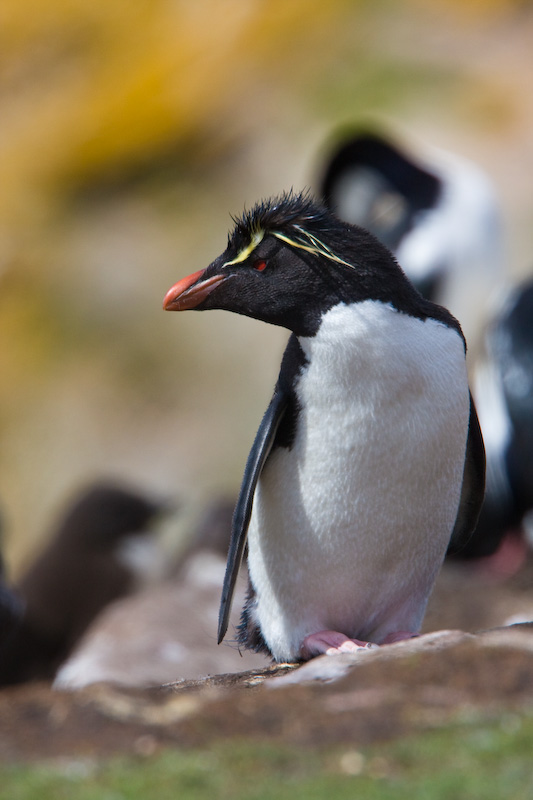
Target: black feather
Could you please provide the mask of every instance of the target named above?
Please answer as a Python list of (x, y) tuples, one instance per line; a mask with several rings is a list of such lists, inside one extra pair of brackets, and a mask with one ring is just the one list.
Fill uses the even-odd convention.
[(332, 218), (326, 207), (316, 201), (308, 190), (296, 193), (292, 189), (277, 196), (262, 200), (255, 204), (252, 209), (246, 211), (239, 217), (232, 217), (236, 227), (229, 237), (229, 245), (234, 244), (234, 237), (238, 237), (239, 241), (245, 240), (249, 241), (252, 235), (260, 230), (267, 232), (281, 232), (288, 233), (297, 225), (307, 230), (322, 229), (330, 223)]

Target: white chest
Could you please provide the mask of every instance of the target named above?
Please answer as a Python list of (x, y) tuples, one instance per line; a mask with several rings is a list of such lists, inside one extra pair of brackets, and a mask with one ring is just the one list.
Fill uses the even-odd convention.
[(257, 489), (249, 535), (249, 569), (256, 590), (262, 629), (272, 627), (272, 638), (280, 637), (279, 619), (289, 620), (289, 628), (328, 627), (350, 624), (360, 634), (378, 627), (384, 611), (401, 602), (410, 585), (422, 610), (445, 552), (457, 511), (461, 486), (469, 408), (469, 397), (462, 341), (456, 332), (432, 320), (422, 321), (397, 312), (385, 304), (371, 302), (336, 306), (327, 313), (316, 336), (299, 340), (308, 360), (296, 386), (300, 407), (297, 433), (292, 449), (275, 450), (264, 470)]

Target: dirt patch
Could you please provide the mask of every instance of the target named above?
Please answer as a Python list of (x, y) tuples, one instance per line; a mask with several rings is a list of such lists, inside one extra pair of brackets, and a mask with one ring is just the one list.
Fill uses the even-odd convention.
[[(533, 626), (526, 623), (475, 635), (458, 631), (444, 632), (358, 654), (318, 658), (298, 668), (288, 665), (171, 684), (142, 690), (133, 690), (102, 683), (77, 692), (59, 692), (39, 683), (0, 691), (0, 760), (5, 762), (78, 757), (101, 759), (117, 754), (149, 755), (165, 747), (204, 747), (220, 740), (274, 741), (299, 746), (322, 746), (344, 742), (362, 746), (461, 720), (488, 720), (497, 716), (529, 713), (533, 706)], [(480, 581), (462, 582), (462, 590), (454, 595), (458, 605), (469, 609), (469, 593)], [(516, 594), (530, 596), (517, 580), (514, 587), (497, 587), (508, 604)], [(441, 585), (437, 593), (451, 590)]]

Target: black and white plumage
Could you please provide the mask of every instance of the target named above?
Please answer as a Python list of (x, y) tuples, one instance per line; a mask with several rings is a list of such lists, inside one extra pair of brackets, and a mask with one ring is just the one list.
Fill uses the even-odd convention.
[(416, 148), (416, 152), (396, 144), (392, 138), (366, 131), (350, 134), (332, 150), (320, 182), (320, 192), (327, 206), (345, 221), (365, 227), (390, 248), (409, 278), (425, 297), (448, 308), (459, 320), (470, 345), (480, 338), (491, 297), (503, 282), (504, 260), (503, 225), (495, 191), (486, 175), (479, 167), (468, 160), (436, 148)]
[(466, 558), (493, 554), (509, 532), (518, 531), (523, 524), (529, 529), (533, 507), (533, 279), (530, 278), (510, 292), (487, 330), (485, 354), (476, 366), (473, 385), (486, 445), (487, 467), (487, 487), (477, 530), (460, 555)]
[(500, 371), (505, 401), (511, 429), (506, 455), (506, 463), (517, 512), (523, 518), (533, 507), (533, 280), (529, 279), (516, 290), (509, 299), (507, 307), (492, 333), (492, 350)]
[(270, 653), (276, 661), (308, 658), (318, 653), (352, 649), (367, 642), (380, 644), (418, 632), (426, 604), (452, 534), (460, 540), (474, 528), (483, 491), (484, 469), (483, 445), (467, 382), (464, 340), (458, 322), (444, 309), (420, 297), (386, 248), (363, 229), (344, 223), (306, 196), (289, 193), (258, 205), (237, 221), (225, 251), (209, 267), (178, 282), (167, 294), (163, 306), (169, 310), (224, 308), (292, 330), (274, 393), (252, 447), (235, 513), (220, 615), (219, 639), (224, 638), (235, 580), (247, 541), (250, 590), (238, 635), (240, 644)]

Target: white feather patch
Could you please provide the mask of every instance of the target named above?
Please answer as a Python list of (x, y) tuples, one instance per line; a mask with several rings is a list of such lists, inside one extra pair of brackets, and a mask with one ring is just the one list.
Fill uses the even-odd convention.
[(299, 339), (309, 363), (298, 380), (297, 392), (301, 408), (298, 423), (298, 433), (292, 449), (278, 448), (268, 461), (257, 487), (249, 535), (249, 572), (257, 595), (255, 618), (276, 660), (294, 660), (305, 635), (330, 628), (352, 637), (379, 642), (391, 631), (419, 629), (433, 583), (444, 556), (457, 513), (462, 480), (469, 411), (469, 397), (463, 344), (457, 332), (436, 321), (415, 319), (379, 302), (367, 301), (350, 305), (340, 304), (326, 313), (316, 337)]

